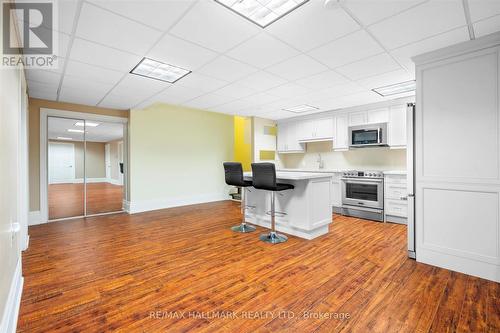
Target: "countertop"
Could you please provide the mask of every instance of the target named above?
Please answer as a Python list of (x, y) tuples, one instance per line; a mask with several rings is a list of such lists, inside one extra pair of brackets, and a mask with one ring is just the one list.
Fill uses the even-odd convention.
[[(288, 169), (284, 168), (286, 169), (280, 169), (276, 171), (279, 172), (285, 172), (304, 173), (341, 173), (350, 170), (342, 169), (292, 169)], [(382, 172), (386, 175), (406, 175), (407, 173), (406, 171), (402, 170), (390, 170), (388, 171), (384, 171)]]
[[(276, 175), (277, 179), (284, 180), (305, 180), (312, 179), (330, 177), (334, 175), (332, 173), (322, 172), (313, 172), (287, 171), (277, 170)], [(244, 176), (249, 178), (253, 176), (251, 172), (246, 172), (245, 171)]]

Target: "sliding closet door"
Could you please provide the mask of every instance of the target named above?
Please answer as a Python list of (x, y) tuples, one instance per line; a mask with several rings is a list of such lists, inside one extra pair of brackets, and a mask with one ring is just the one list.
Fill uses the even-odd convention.
[(91, 215), (122, 211), (123, 201), (123, 145), (123, 124), (117, 123), (90, 121), (86, 121), (86, 161), (85, 165), (87, 185), (86, 188), (86, 211), (87, 215)]
[(84, 147), (85, 143), (84, 124), (84, 120), (54, 117), (48, 117), (47, 165), (48, 169), (48, 206), (49, 220), (82, 216), (85, 216), (84, 189), (84, 168), (85, 154)]

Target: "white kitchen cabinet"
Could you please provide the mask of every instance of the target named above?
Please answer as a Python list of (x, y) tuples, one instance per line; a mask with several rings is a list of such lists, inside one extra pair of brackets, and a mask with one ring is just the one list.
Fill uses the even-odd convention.
[(314, 141), (329, 140), (333, 138), (333, 118), (329, 117), (328, 118), (310, 119), (304, 120), (300, 122), (299, 133), (300, 133), (298, 139), (303, 142)]
[(377, 109), (369, 111), (367, 111), (367, 124), (370, 124), (385, 123), (389, 121), (389, 112), (388, 108), (380, 108), (382, 109)]
[(349, 146), (348, 129), (348, 115), (339, 115), (334, 118), (335, 128), (333, 142), (333, 149), (336, 151), (343, 151), (348, 150)]
[(407, 142), (407, 135), (406, 128), (407, 130), (406, 108), (405, 104), (398, 106), (394, 106), (390, 107), (389, 112), (388, 137), (388, 143), (391, 148), (395, 149), (402, 148), (406, 148)]
[(341, 182), (340, 177), (341, 179), (341, 173), (335, 173), (332, 177), (332, 205), (334, 208), (334, 212), (340, 212), (342, 204)]
[(294, 121), (292, 122), (284, 122), (278, 124), (277, 147), (278, 152), (282, 153), (291, 152), (303, 152), (304, 150), (303, 146), (299, 143), (298, 138), (299, 128), (299, 122)]
[(354, 112), (349, 114), (349, 121), (348, 125), (351, 126), (357, 126), (366, 124), (367, 120), (367, 115), (366, 111), (361, 111), (363, 112)]
[(401, 174), (385, 174), (384, 203), (384, 209), (385, 221), (406, 224), (408, 211), (406, 176)]

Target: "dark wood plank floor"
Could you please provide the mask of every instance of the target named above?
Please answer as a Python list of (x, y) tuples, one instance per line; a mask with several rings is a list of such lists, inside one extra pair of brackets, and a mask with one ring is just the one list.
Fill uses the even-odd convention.
[[(65, 183), (63, 184), (49, 184), (48, 189), (49, 219), (55, 219), (78, 216), (84, 216), (84, 184), (80, 183)], [(102, 182), (100, 183), (87, 183), (87, 215), (102, 213), (120, 211), (122, 210), (123, 186), (111, 184), (111, 183)]]
[(122, 214), (53, 223), (30, 227), (30, 248), (23, 256), (23, 270), (25, 281), (18, 326), (20, 332), (344, 332), (500, 332), (500, 285), (496, 283), (418, 263), (406, 257), (406, 227), (401, 225), (386, 224), (335, 215), (329, 234), (311, 241), (290, 237), (288, 242), (274, 246), (260, 242), (257, 237), (261, 231), (248, 234), (232, 233), (229, 227), (240, 222), (239, 208), (236, 203), (228, 201), (183, 207), (133, 215)]

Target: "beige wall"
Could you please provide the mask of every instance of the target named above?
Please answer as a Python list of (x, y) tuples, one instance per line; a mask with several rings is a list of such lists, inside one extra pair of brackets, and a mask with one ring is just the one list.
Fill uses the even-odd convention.
[(144, 110), (131, 110), (129, 130), (130, 168), (130, 192), (132, 204), (148, 205), (151, 209), (197, 198), (206, 199), (227, 195), (222, 163), (233, 159), (233, 116), (177, 106), (162, 104), (158, 103)]
[(108, 109), (82, 105), (69, 103), (64, 103), (31, 98), (29, 100), (29, 179), (30, 201), (30, 211), (36, 211), (40, 210), (39, 181), (40, 169), (39, 171), (40, 159), (40, 108), (48, 108), (69, 111), (89, 113), (112, 116), (128, 118), (129, 113), (128, 110), (122, 110)]
[(350, 169), (373, 170), (406, 170), (406, 149), (371, 148), (350, 150), (345, 152), (336, 152), (332, 151), (332, 142), (307, 143), (307, 152), (304, 154), (279, 154), (284, 168), (308, 168), (318, 169), (318, 153), (321, 153), (325, 169), (335, 169), (346, 170)]

